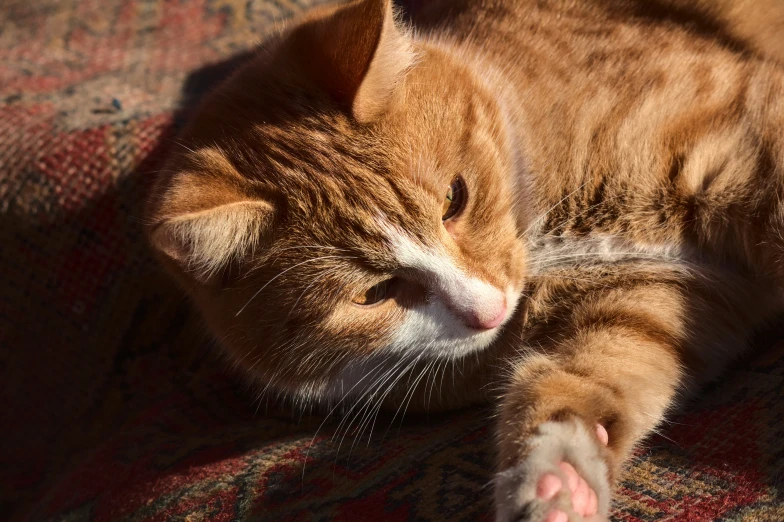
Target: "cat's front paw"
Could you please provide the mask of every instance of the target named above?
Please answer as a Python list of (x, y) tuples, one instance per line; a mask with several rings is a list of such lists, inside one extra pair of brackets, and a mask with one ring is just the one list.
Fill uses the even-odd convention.
[(604, 459), (602, 446), (607, 444), (607, 431), (598, 424), (595, 433), (590, 433), (576, 418), (557, 422), (547, 422), (539, 426), (535, 435), (528, 442), (528, 452), (519, 464), (498, 474), (495, 481), (496, 499), (496, 522), (598, 522), (607, 520), (610, 501), (607, 467)]

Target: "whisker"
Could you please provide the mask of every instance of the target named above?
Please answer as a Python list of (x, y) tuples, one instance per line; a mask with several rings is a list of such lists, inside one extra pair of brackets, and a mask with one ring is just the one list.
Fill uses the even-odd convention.
[(323, 280), (327, 275), (332, 273), (337, 270), (338, 267), (333, 267), (333, 268), (326, 270), (314, 277), (312, 282), (301, 292), (297, 299), (292, 306), (286, 318), (286, 323), (294, 310), (301, 299), (312, 286), (318, 282)]
[[(429, 374), (437, 359), (433, 359), (423, 370), (420, 375), (416, 380), (410, 391), (410, 395), (408, 395), (408, 399), (405, 403), (404, 409), (400, 419), (400, 424), (398, 428), (398, 437), (404, 421), (405, 415), (410, 404), (415, 394), (417, 387), (424, 376)], [(392, 421), (394, 423), (394, 417)]]
[(239, 316), (244, 310), (268, 285), (286, 273), (304, 264), (321, 260), (338, 258), (347, 259), (343, 256), (321, 256), (321, 257), (309, 259), (296, 264), (284, 270), (274, 277), (267, 281), (259, 290), (254, 293), (248, 301), (235, 315), (235, 317)]
[(588, 182), (586, 179), (582, 184), (566, 195), (533, 221), (526, 229), (526, 230), (521, 233), (519, 237), (523, 237), (527, 235), (539, 222), (545, 218), (562, 203), (570, 197), (586, 186)]
[[(385, 390), (377, 401), (373, 414), (373, 420), (370, 430), (369, 437), (372, 436), (373, 431), (375, 428), (375, 424), (378, 417), (380, 413), (384, 401), (389, 394), (393, 389), (392, 385)], [(370, 442), (370, 437), (368, 440), (368, 447)]]
[(341, 252), (345, 252), (345, 250), (338, 247), (331, 246), (325, 245), (298, 245), (282, 248), (277, 248), (271, 251), (271, 254), (278, 255), (283, 252), (291, 250), (306, 249), (318, 249), (333, 250)]
[[(388, 388), (388, 390), (393, 388), (399, 379), (404, 375), (415, 365), (419, 358), (416, 358), (407, 365), (398, 376), (392, 383)], [(346, 436), (347, 436), (351, 426), (356, 419), (355, 415), (350, 422), (349, 422), (339, 443), (336, 452), (336, 459), (339, 453)], [(401, 361), (401, 365), (407, 360), (403, 359)], [(339, 425), (337, 433), (339, 433)], [(353, 408), (349, 411), (353, 410)]]
[[(384, 398), (393, 390), (398, 381), (412, 369), (420, 360), (424, 353), (424, 351), (419, 354), (413, 360), (409, 361), (405, 359), (401, 359), (401, 363), (409, 362), (408, 363), (397, 376), (386, 388), (385, 392), (380, 397), (377, 403), (380, 406), (383, 402)], [(338, 446), (338, 453), (351, 425), (356, 419), (355, 416), (348, 425)], [(383, 385), (389, 380), (385, 379), (385, 382), (380, 384)]]
[[(409, 394), (413, 394), (419, 381), (425, 370), (429, 367), (430, 363), (428, 363), (424, 368), (417, 378), (414, 383), (406, 393), (401, 401), (400, 405), (397, 409), (382, 439), (383, 441), (390, 430), (394, 425), (395, 420), (407, 398)], [(420, 354), (417, 358), (417, 362), (435, 341), (433, 339), (428, 345)]]
[(332, 407), (318, 427), (311, 440), (308, 444), (305, 453), (303, 461), (303, 466), (302, 479), (304, 484), (305, 467), (310, 450), (314, 443), (319, 433), (327, 421), (354, 389), (362, 383), (365, 379), (369, 377), (386, 362), (386, 358), (381, 358), (377, 365), (373, 367), (370, 371), (360, 378), (348, 391), (344, 393), (339, 401)]
[[(570, 215), (563, 221), (554, 226), (552, 229), (539, 236), (539, 238), (544, 238), (559, 237), (557, 230), (562, 230), (566, 225), (575, 220), (588, 215), (590, 211), (622, 196), (622, 194), (616, 194), (616, 195), (604, 198), (598, 202), (585, 208), (581, 209), (577, 213)], [(562, 203), (563, 199), (556, 204), (556, 207)]]

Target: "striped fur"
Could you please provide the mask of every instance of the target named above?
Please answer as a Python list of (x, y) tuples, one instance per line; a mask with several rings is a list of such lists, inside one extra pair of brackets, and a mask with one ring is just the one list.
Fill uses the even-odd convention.
[[(632, 448), (661, 421), (677, 400), (712, 378), (742, 353), (751, 332), (782, 311), (781, 289), (784, 245), (784, 75), (776, 29), (784, 18), (773, 5), (767, 25), (756, 34), (748, 25), (765, 3), (696, 2), (479, 0), (435, 0), (414, 15), (414, 30), (404, 29), (385, 0), (361, 0), (344, 7), (321, 7), (282, 33), (208, 100), (181, 139), (188, 146), (173, 156), (150, 204), (150, 236), (164, 263), (189, 292), (228, 352), (262, 385), (310, 400), (342, 402), (346, 397), (420, 409), (451, 408), (482, 400), (498, 400), (499, 469), (535, 469), (529, 440), (544, 440), (540, 427), (562, 422), (606, 426), (611, 443), (600, 451), (606, 463), (606, 480), (612, 485)], [(457, 175), (464, 178), (469, 199), (457, 218), (440, 222), (444, 191)], [(351, 299), (390, 277), (391, 298), (373, 307), (357, 307)], [(499, 520), (539, 512), (514, 497), (514, 510), (499, 496)], [(478, 331), (465, 318), (497, 317), (501, 324)], [(450, 369), (454, 373), (434, 395), (432, 383)]]

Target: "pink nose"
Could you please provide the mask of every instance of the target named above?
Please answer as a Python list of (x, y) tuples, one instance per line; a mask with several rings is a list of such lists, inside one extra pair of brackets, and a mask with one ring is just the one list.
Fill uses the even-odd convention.
[(487, 330), (492, 329), (500, 325), (506, 317), (507, 308), (505, 299), (498, 304), (501, 305), (490, 310), (476, 311), (469, 311), (464, 316), (464, 320), (467, 326), (479, 330)]

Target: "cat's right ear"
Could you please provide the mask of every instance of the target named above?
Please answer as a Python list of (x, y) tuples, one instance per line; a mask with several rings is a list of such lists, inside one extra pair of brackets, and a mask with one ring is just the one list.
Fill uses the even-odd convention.
[(295, 51), (300, 62), (312, 79), (357, 120), (363, 122), (371, 121), (386, 110), (394, 97), (397, 88), (415, 59), (409, 36), (402, 29), (394, 14), (391, 0), (355, 0), (325, 15), (321, 15), (300, 27), (293, 36)]
[(190, 180), (171, 186), (157, 199), (158, 203), (149, 228), (149, 238), (153, 247), (167, 262), (181, 272), (204, 284), (210, 284), (234, 262), (239, 262), (263, 251), (270, 239), (275, 212), (273, 203), (255, 195), (251, 196), (228, 184), (209, 177), (205, 179), (195, 176), (182, 176)]

